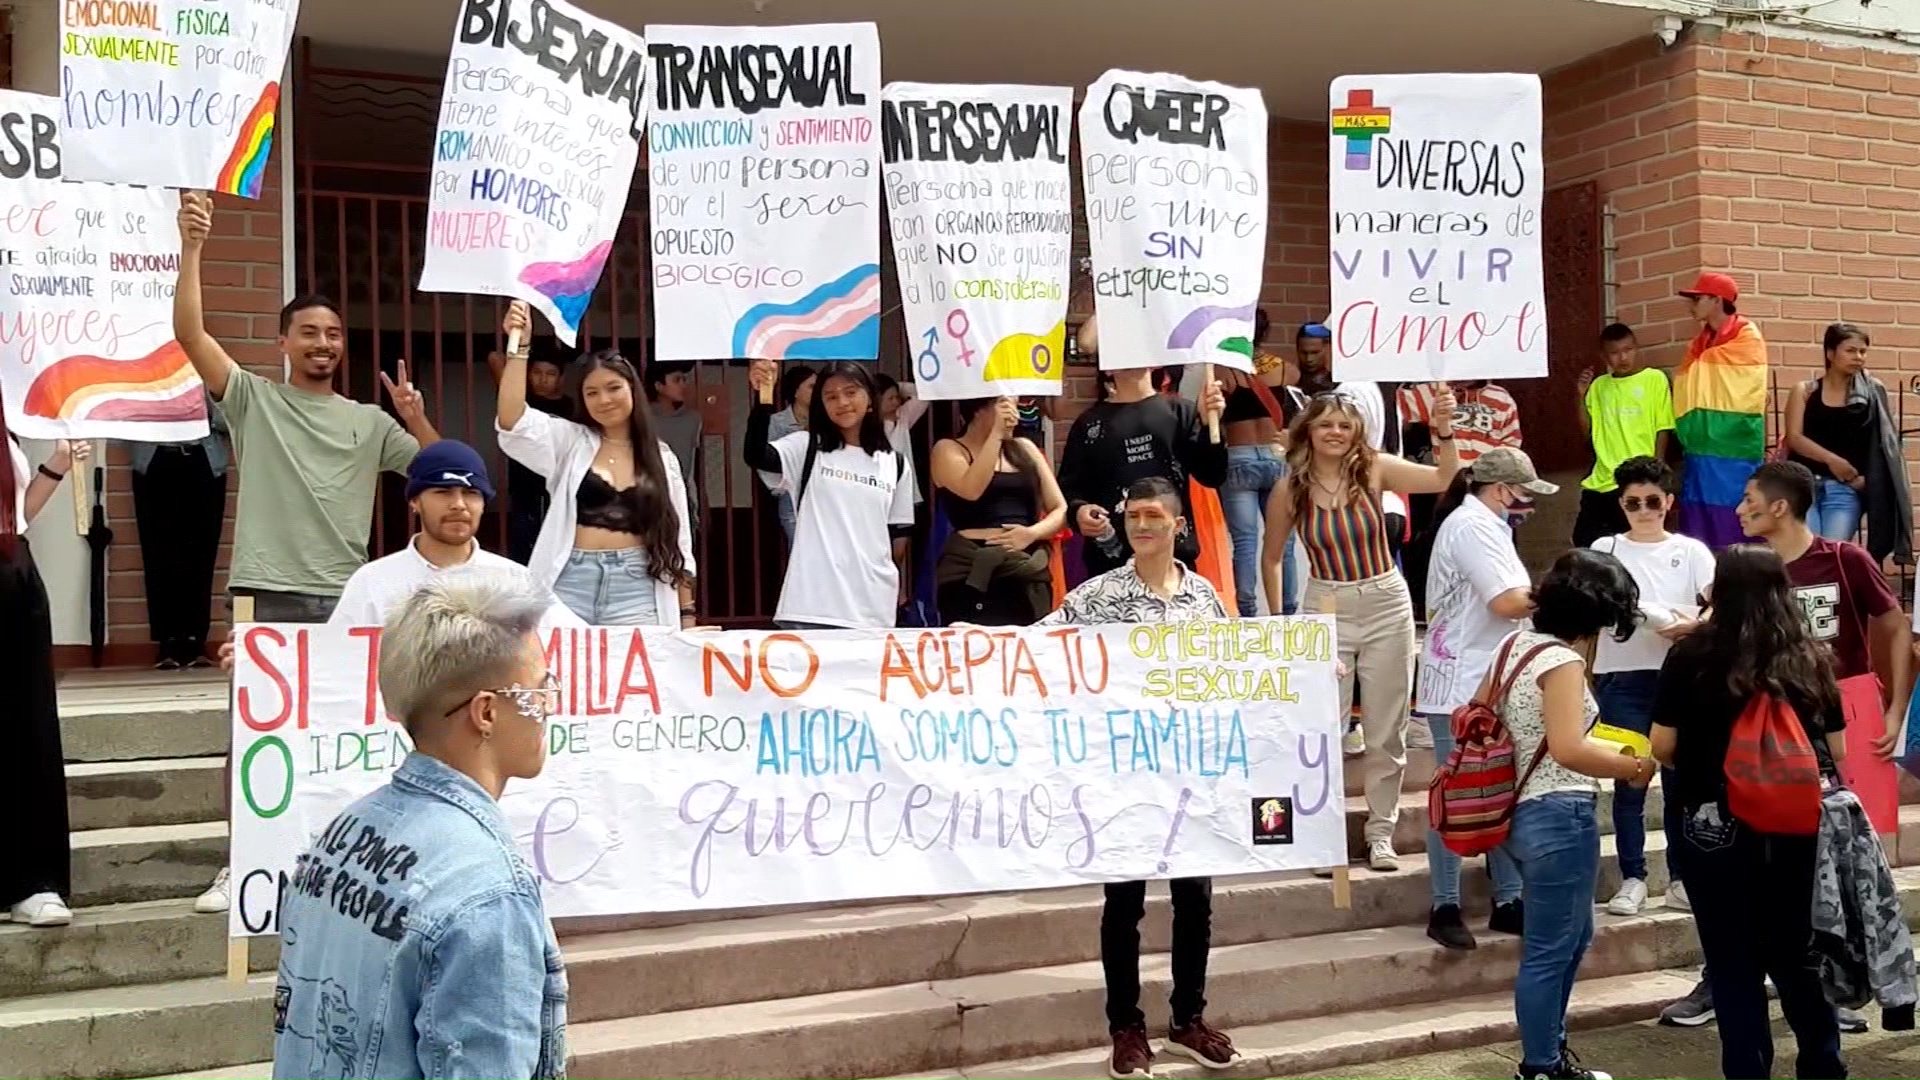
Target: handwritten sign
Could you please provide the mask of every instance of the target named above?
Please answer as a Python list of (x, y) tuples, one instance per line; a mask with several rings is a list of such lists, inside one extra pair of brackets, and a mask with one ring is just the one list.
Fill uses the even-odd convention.
[[(549, 664), (562, 684), (562, 714), (550, 720), (542, 775), (509, 785), (502, 805), (555, 915), (611, 914), (1051, 887), (1113, 880), (1253, 873), (1333, 865), (1344, 859), (1344, 806), (1332, 619), (1321, 617), (1055, 629), (680, 633), (650, 628), (562, 628), (547, 635)], [(235, 677), (231, 932), (236, 936), (276, 932), (277, 896), (294, 871), (294, 860), (356, 799), (386, 782), (411, 745), (374, 695), (378, 628), (250, 625), (241, 629)], [(372, 897), (348, 883), (339, 899), (371, 910)]]
[(424, 291), (510, 296), (524, 300), (547, 316), (560, 340), (573, 345), (621, 223), (635, 171), (645, 115), (645, 44), (639, 35), (559, 0), (465, 0), (455, 31), (435, 143), (426, 245), (420, 287)]
[(1088, 89), (1080, 113), (1083, 180), (1100, 338), (1099, 364), (1106, 371), (1171, 364), (1215, 363), (1251, 372), (1254, 324), (1265, 262), (1268, 201), (1267, 114), (1260, 92), (1172, 75), (1109, 70)]
[(892, 83), (882, 93), (886, 193), (895, 265), (908, 325), (917, 395), (925, 399), (963, 399), (1005, 395), (1061, 394), (1072, 235), (1071, 179), (1067, 162), (1072, 122), (1071, 88)]
[(25, 438), (115, 438), (140, 441), (196, 439), (208, 434), (205, 401), (197, 375), (172, 335), (171, 311), (178, 266), (177, 200), (165, 189), (64, 181), (57, 99), (0, 90), (0, 275), (7, 301), (0, 315), (0, 386), (11, 431)]
[(872, 359), (878, 356), (881, 282), (878, 256), (879, 208), (875, 185), (879, 154), (880, 54), (874, 23), (772, 27), (648, 26), (646, 33), (655, 66), (649, 153), (655, 332), (661, 361), (743, 357), (799, 360)]
[(1548, 362), (1540, 231), (1543, 182), (1541, 86), (1535, 75), (1489, 74), (1342, 76), (1332, 82), (1329, 150), (1333, 369), (1340, 380), (1432, 381), (1545, 376)]
[(60, 0), (61, 87), (69, 178), (212, 190), (258, 198), (271, 152), (274, 121), (299, 0)]

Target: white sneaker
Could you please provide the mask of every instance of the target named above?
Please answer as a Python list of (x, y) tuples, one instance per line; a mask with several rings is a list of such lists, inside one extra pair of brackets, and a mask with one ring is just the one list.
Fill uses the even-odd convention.
[(231, 902), (230, 873), (229, 868), (222, 868), (208, 889), (195, 900), (194, 909), (197, 913), (208, 914), (228, 912)]
[(72, 921), (72, 913), (57, 893), (43, 892), (32, 895), (12, 907), (10, 917), (13, 922), (22, 923), (38, 928), (66, 926)]
[(1668, 909), (1684, 912), (1691, 912), (1692, 908), (1682, 883), (1678, 881), (1672, 881), (1666, 892), (1666, 905)]
[(1647, 898), (1647, 887), (1644, 880), (1635, 878), (1624, 879), (1619, 889), (1606, 906), (1609, 913), (1618, 916), (1631, 916), (1641, 913)]
[(1366, 751), (1364, 730), (1356, 726), (1349, 729), (1342, 738), (1342, 749), (1344, 757), (1358, 757), (1364, 755)]
[(1369, 843), (1369, 865), (1372, 870), (1382, 872), (1398, 871), (1399, 862), (1391, 841), (1387, 839), (1379, 839)]

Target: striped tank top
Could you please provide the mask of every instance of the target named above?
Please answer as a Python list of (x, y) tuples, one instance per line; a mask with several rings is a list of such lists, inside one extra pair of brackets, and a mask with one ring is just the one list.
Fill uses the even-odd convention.
[(1387, 538), (1387, 528), (1377, 495), (1369, 493), (1366, 497), (1335, 508), (1320, 507), (1309, 498), (1307, 519), (1300, 531), (1300, 539), (1308, 554), (1311, 577), (1318, 580), (1338, 582), (1364, 581), (1394, 571), (1394, 566)]

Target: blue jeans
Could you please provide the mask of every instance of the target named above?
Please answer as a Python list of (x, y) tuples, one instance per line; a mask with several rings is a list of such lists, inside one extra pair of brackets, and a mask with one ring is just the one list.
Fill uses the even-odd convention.
[(1579, 965), (1592, 940), (1600, 842), (1596, 800), (1592, 794), (1556, 793), (1519, 803), (1505, 846), (1519, 865), (1524, 886), (1525, 917), (1521, 959), (1514, 989), (1515, 1011), (1523, 1048), (1522, 1074), (1546, 1070), (1560, 1061), (1566, 1034), (1565, 1017)]
[(1816, 535), (1832, 540), (1853, 540), (1857, 535), (1863, 514), (1863, 505), (1860, 493), (1848, 485), (1831, 478), (1819, 478), (1815, 498), (1807, 514), (1807, 525)]
[[(1228, 446), (1228, 475), (1219, 492), (1232, 541), (1236, 604), (1240, 617), (1257, 617), (1261, 579), (1260, 555), (1265, 529), (1265, 508), (1268, 498), (1286, 474), (1285, 462), (1272, 446)], [(1274, 614), (1294, 614), (1298, 609), (1303, 582), (1294, 565), (1296, 542), (1290, 533), (1282, 563), (1283, 611)]]
[(650, 574), (644, 550), (636, 547), (616, 550), (575, 550), (571, 552), (553, 588), (554, 595), (584, 621), (593, 626), (638, 626), (659, 624), (657, 582)]
[[(1433, 908), (1449, 904), (1457, 906), (1461, 903), (1461, 857), (1446, 848), (1437, 832), (1429, 827), (1426, 848)], [(1510, 853), (1502, 846), (1488, 853), (1487, 859), (1494, 886), (1494, 903), (1502, 904), (1521, 898), (1522, 882), (1519, 869)], [(1444, 763), (1453, 751), (1455, 742), (1451, 729), (1450, 715), (1421, 713), (1432, 735), (1434, 753), (1437, 761)]]
[(775, 496), (778, 519), (790, 549), (793, 540), (796, 524), (796, 508), (791, 493), (782, 493)]
[[(1644, 735), (1650, 734), (1652, 722), (1651, 712), (1659, 677), (1659, 670), (1640, 670), (1600, 674), (1595, 677), (1594, 690), (1602, 721)], [(1619, 863), (1623, 878), (1646, 880), (1647, 875), (1645, 810), (1647, 790), (1622, 781), (1614, 781), (1613, 812)], [(1669, 832), (1669, 851), (1674, 833)], [(1672, 789), (1663, 786), (1663, 791), (1670, 793)]]

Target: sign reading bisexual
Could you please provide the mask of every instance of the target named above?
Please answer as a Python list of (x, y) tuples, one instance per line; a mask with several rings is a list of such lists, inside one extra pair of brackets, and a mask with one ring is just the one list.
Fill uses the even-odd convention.
[(1545, 376), (1548, 370), (1543, 268), (1540, 235), (1543, 182), (1541, 85), (1537, 76), (1520, 74), (1405, 74), (1340, 77), (1332, 82), (1329, 150), (1333, 364), (1340, 380), (1423, 381)]
[(258, 198), (271, 152), (282, 75), (297, 14), (298, 0), (60, 0), (61, 98), (68, 178), (211, 190)]
[(1071, 88), (999, 85), (977, 86), (891, 83), (883, 91), (884, 194), (887, 200), (894, 259), (912, 350), (916, 393), (923, 399), (962, 399), (1004, 395), (1061, 394), (1073, 220), (1068, 160), (1072, 118)]
[[(548, 663), (561, 684), (561, 714), (548, 721), (546, 762), (538, 779), (511, 782), (501, 802), (555, 916), (596, 915), (1053, 887), (1103, 881), (1254, 873), (1334, 865), (1344, 860), (1345, 830), (1333, 621), (1312, 617), (1123, 626), (692, 634), (649, 628), (559, 628), (546, 635)], [(351, 802), (387, 781), (411, 749), (405, 730), (385, 717), (373, 680), (380, 644), (378, 628), (251, 625), (240, 629), (235, 676), (231, 931), (236, 937), (277, 931), (277, 897), (288, 888), (320, 888), (344, 910), (391, 922), (406, 902), (405, 856), (375, 830), (338, 816)], [(329, 862), (319, 880), (294, 878), (295, 858), (325, 832)]]
[(63, 152), (57, 118), (61, 104), (54, 98), (0, 90), (0, 282), (6, 301), (0, 315), (0, 386), (11, 431), (27, 438), (115, 438), (139, 441), (173, 441), (203, 437), (208, 429), (201, 383), (172, 333), (172, 302), (179, 261), (176, 196), (165, 189), (62, 180)]
[(1105, 371), (1212, 362), (1251, 372), (1254, 326), (1265, 262), (1268, 203), (1267, 116), (1261, 92), (1167, 74), (1109, 70), (1089, 87), (1080, 110), (1082, 173), (1100, 343), (1099, 364)]
[(435, 145), (421, 290), (517, 297), (546, 315), (562, 342), (573, 345), (620, 227), (635, 170), (645, 117), (645, 44), (639, 35), (560, 0), (464, 0), (451, 51)]
[(655, 333), (659, 360), (734, 358), (816, 360), (873, 359), (878, 355), (881, 288), (878, 246), (880, 211), (876, 183), (880, 146), (880, 59), (877, 29), (871, 22), (773, 27), (648, 26), (646, 33), (654, 63), (654, 100), (648, 155)]

